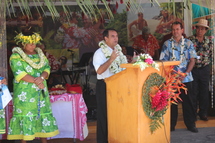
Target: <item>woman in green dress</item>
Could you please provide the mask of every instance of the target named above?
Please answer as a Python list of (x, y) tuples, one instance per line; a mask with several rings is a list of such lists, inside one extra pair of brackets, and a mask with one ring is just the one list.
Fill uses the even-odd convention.
[[(4, 109), (0, 109), (0, 134), (4, 134), (5, 132), (6, 123), (5, 122), (5, 110)], [(0, 87), (2, 84), (7, 85), (7, 80), (3, 77), (0, 76)], [(0, 91), (0, 94), (3, 94), (1, 92), (3, 91)]]
[(46, 79), (48, 78), (50, 71), (50, 67), (47, 59), (43, 53), (41, 49), (36, 47), (36, 44), (40, 43), (41, 38), (39, 34), (31, 32), (24, 32), (19, 34), (14, 38), (17, 43), (23, 45), (19, 47), (14, 47), (12, 51), (13, 53), (10, 58), (10, 64), (14, 77), (13, 86), (14, 84), (13, 97), (13, 101), (14, 107), (12, 120), (11, 118), (8, 133), (8, 140), (18, 140), (20, 139), (22, 143), (26, 143), (26, 140), (32, 140), (36, 137), (41, 138), (42, 143), (47, 143), (46, 138), (54, 136), (59, 133), (55, 118), (53, 117), (47, 86)]

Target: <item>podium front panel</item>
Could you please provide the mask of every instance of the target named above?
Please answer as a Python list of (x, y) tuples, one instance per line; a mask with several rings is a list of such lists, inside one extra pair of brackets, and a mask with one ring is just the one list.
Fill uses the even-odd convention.
[(163, 143), (170, 142), (170, 110), (169, 108), (164, 116), (164, 126), (161, 125), (161, 128), (157, 129), (152, 135), (149, 127), (151, 120), (146, 115), (143, 109), (142, 102), (142, 88), (146, 79), (149, 75), (153, 73), (157, 73), (164, 76), (166, 70), (172, 65), (176, 65), (180, 62), (168, 62), (166, 63), (160, 63), (160, 71), (157, 70), (151, 67), (146, 68), (144, 71), (141, 71), (139, 67), (131, 64), (124, 64), (121, 66), (127, 69), (110, 77), (105, 80), (107, 87), (107, 102), (108, 124), (108, 142), (111, 143), (158, 143), (156, 142)]

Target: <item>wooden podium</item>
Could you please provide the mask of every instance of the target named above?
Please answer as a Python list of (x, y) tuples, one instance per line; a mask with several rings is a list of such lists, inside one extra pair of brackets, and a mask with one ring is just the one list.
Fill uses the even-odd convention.
[(120, 66), (127, 69), (110, 77), (105, 80), (107, 87), (107, 93), (108, 131), (108, 139), (109, 143), (166, 143), (170, 142), (170, 107), (164, 116), (164, 126), (161, 125), (161, 128), (157, 129), (152, 135), (149, 127), (151, 120), (146, 115), (143, 109), (142, 102), (142, 88), (147, 77), (152, 73), (157, 73), (161, 75), (165, 74), (163, 67), (167, 71), (170, 66), (179, 64), (179, 61), (170, 62), (166, 61), (164, 62), (158, 62), (160, 67), (160, 71), (157, 70), (151, 67), (145, 69), (145, 70), (141, 71), (139, 66), (134, 66), (131, 64), (123, 64)]

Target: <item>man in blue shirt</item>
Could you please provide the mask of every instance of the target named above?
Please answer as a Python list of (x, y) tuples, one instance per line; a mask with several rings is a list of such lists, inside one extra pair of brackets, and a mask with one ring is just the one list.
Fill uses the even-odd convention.
[[(163, 46), (161, 51), (160, 60), (169, 61), (180, 61), (180, 65), (174, 67), (176, 71), (180, 71), (186, 73), (186, 77), (183, 79), (182, 83), (184, 83), (186, 87), (188, 92), (187, 91), (187, 95), (184, 90), (181, 90), (181, 92), (180, 96), (182, 100), (182, 106), (183, 112), (184, 122), (186, 126), (189, 131), (197, 133), (198, 131), (195, 124), (196, 119), (193, 102), (192, 91), (192, 84), (193, 78), (191, 72), (192, 69), (195, 63), (195, 59), (197, 56), (192, 42), (182, 36), (183, 30), (184, 32), (183, 26), (181, 23), (176, 21), (172, 25), (172, 38), (166, 41)], [(172, 103), (171, 108), (171, 131), (174, 131), (177, 122), (178, 112), (178, 106)]]

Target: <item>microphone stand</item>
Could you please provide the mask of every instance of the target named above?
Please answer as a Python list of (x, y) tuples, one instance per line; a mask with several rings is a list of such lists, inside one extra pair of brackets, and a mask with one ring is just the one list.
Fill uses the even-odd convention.
[(63, 75), (62, 68), (62, 64), (61, 64), (58, 72), (60, 72), (61, 80), (61, 84), (63, 84)]
[(73, 66), (74, 56), (74, 51), (69, 49), (66, 50), (69, 52), (71, 52), (72, 66), (71, 64), (72, 69), (70, 70), (73, 70)]
[[(60, 69), (59, 67), (58, 73), (60, 73), (61, 78), (61, 82), (63, 85), (63, 78), (66, 83), (66, 80), (64, 76), (63, 75), (62, 67), (65, 63), (66, 65), (67, 59), (61, 59), (60, 57), (60, 61), (61, 65), (60, 63)], [(65, 58), (66, 58), (66, 57), (65, 56)]]
[(88, 68), (87, 70), (88, 66), (86, 64), (85, 66), (86, 69), (85, 74), (85, 82), (86, 86), (85, 84), (86, 89), (86, 93), (89, 94), (88, 80), (88, 71), (87, 73)]
[(75, 81), (74, 76), (75, 78), (75, 73), (73, 73), (74, 71), (73, 72), (73, 67), (74, 55), (74, 51), (69, 49), (66, 50), (69, 52), (71, 52), (71, 57), (72, 61), (71, 65), (72, 64), (71, 66), (72, 76), (71, 84), (74, 84), (74, 79)]

